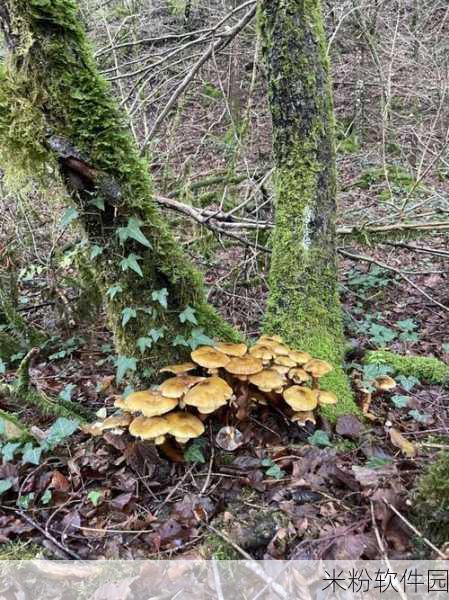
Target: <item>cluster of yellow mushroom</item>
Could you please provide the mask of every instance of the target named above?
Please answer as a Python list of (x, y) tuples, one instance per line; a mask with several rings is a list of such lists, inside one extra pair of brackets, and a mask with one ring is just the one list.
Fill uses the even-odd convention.
[(171, 375), (157, 389), (135, 392), (124, 398), (116, 398), (114, 406), (124, 412), (91, 426), (91, 433), (99, 435), (106, 429), (127, 427), (132, 436), (159, 444), (164, 443), (168, 436), (174, 437), (178, 443), (182, 444), (201, 435), (205, 430), (203, 422), (208, 415), (225, 406), (231, 406), (240, 395), (250, 404), (268, 404), (272, 401), (284, 403), (289, 407), (292, 421), (304, 424), (308, 421), (314, 422), (313, 410), (320, 405), (337, 403), (334, 393), (319, 389), (319, 379), (331, 371), (333, 366), (322, 360), (315, 359), (307, 353), (290, 349), (279, 336), (263, 336), (249, 349), (246, 344), (218, 343), (214, 346), (202, 346), (191, 353), (191, 362), (167, 366), (160, 370)]

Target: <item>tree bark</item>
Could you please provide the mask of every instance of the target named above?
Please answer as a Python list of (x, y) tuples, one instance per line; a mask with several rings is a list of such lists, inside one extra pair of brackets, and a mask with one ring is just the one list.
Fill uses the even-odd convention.
[[(155, 206), (147, 162), (140, 157), (109, 87), (99, 75), (74, 0), (2, 0), (0, 10), (0, 20), (8, 46), (6, 66), (0, 78), (0, 161), (10, 181), (17, 178), (18, 170), (22, 178), (56, 176), (58, 170), (77, 210), (71, 214), (79, 219), (89, 242), (96, 281), (102, 293), (118, 353), (124, 356), (138, 358), (139, 364), (150, 375), (160, 366), (187, 352), (186, 346), (172, 344), (191, 338), (193, 328), (204, 328), (209, 336), (224, 339), (236, 339), (236, 334), (205, 300), (202, 278), (186, 257)], [(187, 320), (184, 310), (192, 307)]]
[(342, 367), (345, 350), (345, 344), (337, 285), (336, 242), (335, 214), (336, 210), (336, 166), (334, 142), (334, 116), (322, 13), (319, 0), (262, 0), (259, 13), (263, 53), (267, 71), (269, 95), (273, 126), (273, 145), (276, 169), (276, 216), (270, 277), (270, 288), (265, 326), (267, 333), (281, 333), (290, 344), (332, 363), (335, 369), (324, 384), (338, 394), (340, 402), (336, 407), (339, 414), (355, 410), (350, 387)]

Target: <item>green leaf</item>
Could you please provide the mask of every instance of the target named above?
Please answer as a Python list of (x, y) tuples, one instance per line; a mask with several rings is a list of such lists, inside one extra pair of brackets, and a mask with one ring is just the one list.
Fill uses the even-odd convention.
[(328, 433), (322, 430), (316, 430), (313, 435), (308, 437), (307, 440), (310, 444), (318, 446), (332, 446), (332, 442), (331, 444), (328, 434)]
[(141, 229), (143, 222), (138, 219), (132, 217), (128, 219), (128, 224), (126, 227), (122, 227), (117, 230), (121, 245), (125, 243), (127, 239), (131, 238), (148, 248), (152, 248), (152, 245), (142, 232)]
[(34, 447), (32, 443), (28, 442), (23, 448), (22, 461), (23, 464), (28, 464), (39, 465), (43, 449), (41, 446)]
[(399, 375), (396, 379), (399, 384), (408, 392), (410, 392), (416, 385), (420, 383), (420, 380), (413, 376), (411, 376), (407, 377), (403, 375)]
[(18, 498), (16, 503), (18, 507), (24, 510), (28, 510), (31, 504), (34, 499), (35, 495), (32, 491), (31, 493), (24, 495), (23, 495)]
[(449, 353), (449, 343), (444, 343), (443, 345), (442, 343), (442, 348), (445, 353)]
[(90, 255), (90, 259), (93, 260), (102, 254), (104, 250), (104, 248), (98, 245), (93, 245), (91, 248)]
[(1, 449), (1, 454), (4, 461), (6, 463), (12, 460), (13, 460), (14, 456), (19, 449), (22, 445), (20, 442), (16, 443), (12, 442), (7, 442)]
[(127, 307), (122, 310), (122, 327), (125, 327), (127, 324), (131, 319), (135, 319), (137, 316), (137, 312), (134, 308)]
[(52, 495), (52, 491), (49, 489), (47, 489), (42, 495), (40, 499), (41, 504), (46, 505), (50, 504), (50, 501), (51, 503), (53, 497)]
[(7, 491), (12, 488), (13, 484), (13, 480), (11, 479), (4, 479), (0, 480), (0, 496)]
[(152, 328), (149, 332), (148, 334), (152, 339), (154, 343), (158, 342), (158, 340), (163, 338), (164, 336), (164, 329), (162, 328), (157, 328), (159, 329)]
[(414, 332), (403, 332), (399, 334), (399, 340), (405, 342), (414, 342), (412, 343), (419, 341), (420, 337), (418, 333)]
[(199, 324), (198, 323), (195, 314), (196, 310), (189, 306), (187, 306), (184, 311), (179, 314), (179, 319), (181, 323), (184, 323), (189, 322), (195, 325)]
[(204, 334), (204, 328), (196, 328), (192, 330), (192, 331), (188, 341), (189, 346), (194, 350), (198, 347), (204, 345), (213, 345), (214, 341), (211, 338)]
[(175, 346), (184, 346), (188, 347), (189, 345), (188, 341), (186, 340), (184, 336), (180, 335), (176, 335), (172, 342), (172, 345)]
[(184, 452), (184, 457), (187, 462), (202, 464), (206, 463), (206, 459), (204, 455), (203, 450), (206, 444), (205, 440), (201, 438), (194, 439), (192, 442)]
[(71, 400), (73, 392), (76, 388), (77, 386), (73, 384), (67, 384), (64, 388), (59, 394), (58, 397), (67, 402)]
[(102, 197), (98, 196), (94, 196), (88, 203), (88, 204), (93, 206), (102, 211), (106, 210), (105, 209), (105, 205), (104, 200)]
[(390, 398), (396, 407), (397, 408), (403, 408), (407, 406), (411, 398), (409, 396), (401, 395), (395, 395)]
[(421, 413), (417, 410), (416, 409), (408, 412), (409, 416), (413, 418), (417, 422), (426, 424), (427, 423), (431, 420), (431, 416), (427, 414), (423, 413)]
[(392, 460), (387, 458), (375, 457), (371, 457), (365, 464), (366, 467), (372, 469), (380, 469), (387, 465), (391, 464)]
[(72, 207), (68, 207), (70, 208), (67, 208), (62, 217), (60, 221), (60, 225), (62, 229), (64, 229), (70, 225), (73, 221), (79, 217), (79, 214), (76, 208)]
[(6, 373), (6, 364), (1, 358), (0, 360), (0, 375), (2, 375)]
[(411, 319), (407, 319), (405, 320), (401, 320), (396, 323), (399, 328), (403, 331), (408, 332), (412, 332), (418, 328), (418, 325)]
[(380, 346), (384, 346), (395, 339), (396, 339), (397, 335), (395, 331), (390, 328), (374, 323), (370, 326), (369, 332), (371, 335), (370, 339), (374, 343)]
[(116, 363), (117, 370), (116, 375), (116, 380), (119, 384), (124, 378), (128, 371), (132, 371), (135, 372), (137, 368), (137, 362), (136, 358), (123, 356), (118, 356)]
[(157, 301), (165, 310), (168, 306), (167, 302), (168, 292), (166, 288), (162, 288), (162, 289), (155, 291), (152, 292), (152, 299), (153, 301)]
[(151, 348), (153, 343), (153, 339), (148, 337), (141, 337), (137, 340), (136, 344), (142, 354), (144, 354), (146, 350)]
[(106, 292), (106, 295), (112, 300), (114, 299), (116, 295), (123, 292), (123, 287), (119, 284), (115, 284), (115, 285), (110, 287)]
[(127, 271), (130, 269), (132, 270), (140, 276), (143, 277), (143, 273), (138, 263), (139, 260), (143, 260), (141, 256), (131, 253), (129, 256), (123, 259), (120, 264), (123, 271)]
[(265, 473), (268, 476), (278, 480), (282, 479), (286, 476), (286, 472), (279, 467), (279, 466), (275, 464), (266, 470)]
[(61, 443), (75, 432), (79, 427), (79, 422), (75, 420), (66, 418), (64, 417), (60, 417), (54, 422), (47, 432), (47, 436), (44, 443), (45, 447), (51, 449), (55, 447)]
[(372, 382), (377, 378), (386, 375), (390, 374), (394, 371), (389, 365), (375, 364), (369, 364), (362, 367), (363, 378), (364, 382)]
[(98, 506), (98, 504), (102, 501), (103, 497), (103, 495), (101, 491), (95, 490), (90, 492), (89, 492), (87, 496), (89, 500), (94, 506)]

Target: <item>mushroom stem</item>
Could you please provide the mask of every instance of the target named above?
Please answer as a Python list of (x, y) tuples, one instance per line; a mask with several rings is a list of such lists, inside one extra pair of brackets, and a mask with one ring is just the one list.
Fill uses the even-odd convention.
[(312, 376), (312, 389), (319, 389), (319, 378), (315, 377)]

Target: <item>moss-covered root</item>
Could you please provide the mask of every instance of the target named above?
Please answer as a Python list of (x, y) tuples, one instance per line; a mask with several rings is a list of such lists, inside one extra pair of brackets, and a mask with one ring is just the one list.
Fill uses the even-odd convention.
[[(315, 357), (325, 359), (332, 363), (335, 370), (324, 383), (339, 396), (338, 414), (357, 411), (349, 383), (342, 368), (344, 358), (345, 344), (337, 286), (337, 269), (335, 239), (336, 185), (334, 120), (323, 18), (319, 0), (261, 0), (259, 16), (263, 52), (267, 68), (269, 96), (273, 125), (273, 144), (276, 167), (276, 226), (274, 232), (269, 294), (265, 327), (266, 332), (282, 334), (290, 345), (311, 352)], [(336, 411), (328, 408), (326, 415), (335, 417)]]
[(397, 374), (408, 376), (414, 376), (421, 381), (429, 383), (443, 385), (449, 388), (449, 365), (434, 357), (409, 356), (405, 356), (384, 350), (371, 351), (366, 354), (364, 360), (365, 364), (387, 364), (391, 366)]
[(444, 452), (438, 456), (436, 460), (429, 465), (418, 483), (414, 506), (414, 520), (419, 529), (436, 545), (440, 546), (449, 540), (449, 452)]

